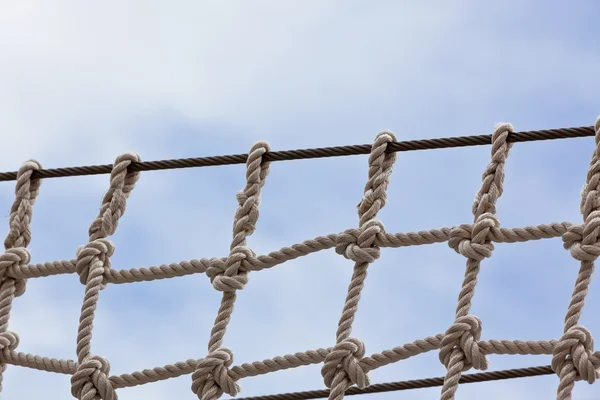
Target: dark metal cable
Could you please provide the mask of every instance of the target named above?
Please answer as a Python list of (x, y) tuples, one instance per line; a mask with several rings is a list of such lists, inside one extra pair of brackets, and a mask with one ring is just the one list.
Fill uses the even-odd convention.
[[(245, 164), (248, 154), (231, 155), (151, 161), (132, 163), (131, 170), (138, 171), (146, 171), (240, 164)], [(266, 161), (278, 161), (370, 154), (371, 144), (355, 145), (268, 152), (262, 157)], [(491, 144), (491, 135), (469, 136), (394, 142), (388, 144), (387, 151), (394, 152), (436, 149), (487, 145)], [(594, 127), (579, 127), (517, 132), (509, 135), (508, 142), (525, 142), (595, 136)], [(34, 172), (35, 176), (41, 178), (50, 178), (105, 174), (109, 174), (112, 169), (112, 164), (104, 165), (43, 169)], [(0, 181), (11, 181), (16, 180), (17, 172), (0, 173)]]
[[(528, 368), (504, 370), (462, 375), (459, 384), (470, 383), (530, 377), (555, 374), (551, 366), (529, 367)], [(443, 386), (444, 378), (433, 378), (376, 384), (374, 384), (364, 389), (360, 389), (356, 387), (349, 388), (345, 393), (346, 396), (351, 395), (381, 393), (386, 392), (426, 388)], [(234, 400), (303, 400), (327, 398), (329, 394), (329, 390), (319, 390), (250, 397), (237, 398)]]

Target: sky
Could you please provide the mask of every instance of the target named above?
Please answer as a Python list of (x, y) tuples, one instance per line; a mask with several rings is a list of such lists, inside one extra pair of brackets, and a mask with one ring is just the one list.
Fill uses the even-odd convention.
[[(276, 150), (372, 143), (379, 130), (390, 129), (400, 141), (491, 133), (498, 122), (511, 122), (517, 131), (593, 125), (600, 112), (598, 2), (581, 0), (576, 7), (557, 1), (339, 1), (115, 1), (100, 2), (0, 0), (0, 134), (3, 144), (0, 171), (13, 171), (32, 157), (48, 168), (112, 163), (118, 155), (132, 150), (148, 160), (246, 153), (255, 142), (265, 140)], [(142, 173), (113, 240), (117, 250), (111, 261), (114, 269), (138, 268), (205, 257), (227, 256), (238, 190), (244, 187), (244, 165)], [(224, 343), (235, 352), (235, 365), (332, 345), (354, 263), (328, 249), (252, 275), (239, 297)], [(220, 298), (204, 274), (149, 282), (108, 286), (100, 295), (91, 351), (109, 359), (113, 375), (204, 357)], [(444, 244), (381, 250), (381, 257), (370, 268), (353, 331), (371, 354), (445, 331), (452, 324), (466, 259)], [(482, 339), (545, 340), (559, 338), (579, 266), (557, 238), (519, 244), (498, 244), (492, 258), (484, 261), (471, 311), (483, 321)], [(367, 181), (368, 155), (273, 163), (264, 189), (257, 228), (247, 243), (259, 255), (312, 238), (358, 226), (357, 206)], [(471, 206), (490, 156), (490, 146), (399, 153), (388, 191), (388, 204), (378, 215), (388, 232), (412, 232), (472, 222)], [(505, 192), (498, 203), (498, 216), (504, 228), (567, 221), (580, 224), (579, 200), (595, 141), (590, 138), (515, 144), (506, 164)], [(87, 231), (110, 184), (108, 175), (44, 180), (33, 211), (32, 263), (75, 258), (75, 248), (87, 242)], [(76, 333), (84, 288), (75, 274), (29, 279), (26, 294), (15, 300), (10, 329), (20, 335), (19, 352), (75, 360)], [(0, 399), (70, 398), (70, 376), (8, 366)], [(554, 399), (559, 378), (551, 376), (461, 385), (456, 399)], [(241, 380), (241, 397), (324, 388), (320, 364)], [(370, 372), (372, 383), (443, 376), (445, 369), (434, 351)], [(194, 399), (189, 376), (117, 391), (121, 400)], [(580, 323), (600, 336), (600, 286), (593, 280)], [(490, 370), (548, 365), (552, 356), (490, 356)], [(440, 387), (394, 393), (365, 395), (358, 398), (415, 400), (439, 398)], [(0, 202), (6, 235), (10, 207), (14, 199), (14, 181), (0, 183)], [(600, 399), (600, 386), (577, 382), (574, 399)]]

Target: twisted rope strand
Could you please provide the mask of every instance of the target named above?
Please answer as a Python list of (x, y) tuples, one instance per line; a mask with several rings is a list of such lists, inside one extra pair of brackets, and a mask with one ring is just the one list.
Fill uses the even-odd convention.
[(367, 273), (368, 266), (379, 258), (380, 250), (375, 244), (376, 237), (384, 233), (383, 225), (376, 218), (378, 212), (385, 206), (387, 198), (386, 192), (396, 157), (395, 153), (386, 152), (388, 144), (396, 140), (392, 132), (382, 131), (376, 137), (369, 159), (369, 173), (362, 200), (358, 205), (359, 229), (352, 234), (348, 233), (340, 236), (336, 248), (336, 252), (355, 262), (354, 269), (336, 335), (336, 344), (326, 357), (321, 372), (326, 386), (331, 389), (328, 400), (342, 400), (345, 392), (352, 384), (360, 388), (365, 388), (370, 384), (368, 375), (362, 367), (360, 362), (365, 353), (364, 343), (358, 339), (350, 337), (353, 323), (357, 310)]
[(565, 249), (570, 250), (572, 256), (580, 262), (580, 268), (565, 319), (564, 333), (554, 351), (552, 362), (552, 367), (559, 377), (559, 383), (557, 391), (557, 400), (571, 400), (575, 381), (583, 379), (592, 385), (600, 374), (600, 355), (593, 353), (594, 342), (591, 333), (585, 327), (578, 325), (594, 270), (594, 263), (600, 254), (600, 117), (595, 124), (595, 147), (587, 174), (586, 183), (582, 191), (582, 196), (580, 208), (584, 221), (583, 226), (575, 228), (571, 227), (564, 235)]
[(229, 368), (233, 362), (233, 352), (229, 349), (222, 346), (223, 339), (233, 311), (236, 298), (236, 291), (243, 289), (248, 281), (249, 261), (255, 258), (255, 253), (247, 246), (247, 237), (253, 234), (259, 215), (259, 207), (261, 190), (269, 173), (269, 162), (263, 162), (263, 156), (270, 150), (267, 142), (258, 142), (252, 147), (247, 160), (246, 177), (246, 187), (241, 191), (237, 193), (238, 207), (234, 216), (233, 233), (229, 257), (220, 264), (215, 263), (209, 266), (206, 271), (215, 289), (224, 293), (211, 334), (208, 345), (208, 353), (206, 357), (199, 361), (192, 376), (192, 390), (200, 400), (217, 400), (224, 392), (234, 397), (241, 390), (233, 376)]
[[(231, 376), (235, 381), (248, 377), (258, 376), (283, 370), (322, 363), (333, 348), (320, 348), (315, 350), (310, 350), (243, 364), (231, 368)], [(111, 377), (109, 378), (114, 389), (137, 386), (177, 377), (193, 373), (199, 363), (197, 359), (184, 361)], [(365, 371), (372, 371), (376, 369), (421, 354), (438, 349), (445, 334), (439, 334), (409, 343), (364, 358), (359, 362)], [(551, 355), (559, 340), (542, 341), (498, 340), (480, 341), (480, 347), (483, 354), (526, 355)], [(72, 375), (77, 369), (77, 361), (42, 357), (6, 349), (0, 352), (0, 361), (10, 364), (50, 372)]]
[[(24, 163), (18, 172), (15, 193), (15, 200), (11, 208), (9, 219), (9, 232), (4, 242), (5, 253), (0, 255), (0, 351), (7, 350), (13, 350), (18, 346), (19, 337), (16, 333), (8, 331), (10, 315), (14, 298), (23, 295), (26, 289), (26, 279), (12, 277), (7, 274), (8, 269), (17, 269), (29, 263), (31, 257), (27, 247), (31, 241), (31, 233), (30, 228), (33, 212), (33, 205), (38, 195), (42, 180), (33, 176), (34, 171), (41, 169), (41, 165), (36, 161), (31, 160)], [(2, 390), (3, 374), (6, 369), (6, 363), (0, 363), (0, 393)]]
[[(111, 268), (105, 270), (104, 280), (108, 283), (119, 284), (148, 281), (178, 277), (199, 273), (204, 273), (211, 265), (222, 266), (228, 258), (204, 258), (144, 268), (122, 269), (118, 270)], [(321, 236), (253, 258), (247, 259), (248, 263), (247, 267), (253, 271), (258, 271), (276, 266), (291, 260), (334, 247), (341, 240), (341, 236), (349, 232), (355, 237), (357, 233), (357, 229), (350, 229), (339, 234), (332, 234)], [(513, 243), (561, 237), (573, 224), (566, 222), (562, 222), (519, 228), (490, 228), (490, 239), (496, 243)], [(374, 243), (378, 247), (383, 248), (388, 247), (393, 248), (446, 242), (450, 238), (451, 232), (459, 227), (446, 227), (427, 231), (376, 235)], [(62, 260), (21, 266), (9, 266), (6, 272), (8, 276), (19, 279), (36, 278), (61, 274), (67, 274), (76, 272), (76, 260)], [(461, 229), (472, 229), (472, 225), (461, 225)]]
[(481, 190), (477, 193), (472, 209), (474, 217), (474, 224), (471, 230), (462, 227), (452, 232), (448, 245), (467, 258), (465, 275), (462, 288), (459, 294), (457, 310), (454, 324), (448, 328), (441, 347), (439, 358), (446, 368), (447, 372), (441, 392), (441, 400), (453, 400), (459, 384), (462, 372), (467, 371), (472, 367), (481, 370), (486, 370), (488, 366), (487, 358), (480, 352), (479, 343), (481, 332), (481, 322), (478, 317), (468, 314), (474, 294), (481, 262), (485, 257), (491, 257), (494, 248), (489, 236), (490, 228), (499, 227), (499, 222), (496, 216), (496, 202), (503, 192), (504, 164), (512, 145), (507, 140), (514, 128), (509, 124), (499, 124), (492, 136), (492, 159), (483, 174)]
[(89, 243), (77, 249), (76, 270), (85, 289), (78, 330), (76, 351), (78, 362), (77, 367), (71, 378), (71, 392), (74, 397), (80, 400), (117, 400), (118, 397), (109, 379), (110, 365), (107, 359), (91, 354), (91, 344), (94, 318), (100, 291), (104, 289), (106, 285), (104, 281), (104, 270), (110, 267), (110, 258), (114, 252), (114, 244), (107, 238), (115, 233), (120, 217), (125, 213), (126, 201), (139, 177), (139, 172), (128, 171), (127, 167), (134, 161), (140, 161), (139, 155), (126, 153), (116, 159), (110, 181), (110, 187), (103, 199), (98, 216), (91, 224), (89, 230)]

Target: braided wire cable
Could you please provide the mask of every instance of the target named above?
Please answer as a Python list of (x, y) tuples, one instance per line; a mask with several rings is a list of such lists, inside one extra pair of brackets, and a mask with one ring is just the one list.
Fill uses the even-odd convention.
[[(129, 168), (133, 171), (151, 171), (243, 164), (247, 162), (248, 154), (227, 155), (164, 160), (137, 162), (133, 162)], [(473, 135), (467, 136), (393, 142), (388, 145), (387, 151), (392, 152), (414, 151), (490, 145), (493, 135)], [(263, 156), (263, 160), (272, 162), (357, 155), (368, 155), (371, 151), (371, 144), (353, 145), (268, 152)], [(513, 143), (522, 142), (528, 142), (586, 137), (593, 137), (595, 133), (593, 126), (582, 126), (552, 129), (516, 132), (511, 135), (509, 142)], [(42, 169), (35, 172), (36, 178), (52, 178), (106, 174), (110, 174), (114, 166), (108, 165), (98, 165)], [(2, 172), (0, 176), (0, 181), (14, 181), (17, 177), (17, 172)]]

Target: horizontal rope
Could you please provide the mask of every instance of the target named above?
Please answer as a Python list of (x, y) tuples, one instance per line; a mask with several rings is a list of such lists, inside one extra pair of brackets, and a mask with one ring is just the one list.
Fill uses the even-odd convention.
[[(322, 363), (332, 348), (320, 348), (315, 350), (310, 350), (250, 363), (245, 363), (231, 368), (232, 378), (236, 380), (311, 365)], [(116, 375), (109, 378), (115, 389), (131, 387), (162, 381), (190, 374), (195, 370), (198, 364), (198, 360), (189, 359), (184, 361), (126, 374)], [(430, 351), (439, 349), (444, 335), (438, 334), (371, 355), (360, 361), (367, 371), (372, 371), (378, 368)], [(78, 363), (72, 360), (49, 358), (10, 350), (5, 348), (0, 353), (0, 359), (3, 363), (49, 372), (71, 375), (76, 371)], [(487, 340), (479, 342), (479, 346), (483, 354), (512, 355), (551, 355), (558, 341)], [(519, 377), (511, 375), (511, 370), (504, 370), (479, 374), (484, 376), (505, 373), (510, 377)], [(525, 370), (534, 370), (547, 367), (530, 367)]]
[[(137, 162), (132, 162), (129, 168), (133, 171), (150, 171), (239, 164), (247, 163), (248, 154), (231, 155)], [(372, 145), (368, 144), (354, 145), (267, 152), (261, 157), (265, 161), (280, 161), (370, 154)], [(470, 136), (391, 142), (387, 145), (387, 152), (398, 152), (487, 145), (491, 144), (492, 135)], [(563, 128), (545, 130), (527, 131), (511, 133), (508, 138), (508, 142), (526, 142), (557, 139), (563, 139), (594, 136), (594, 126)], [(37, 170), (33, 172), (33, 177), (48, 178), (110, 174), (113, 167), (112, 163), (105, 165), (70, 167)], [(0, 181), (16, 181), (17, 172), (5, 172), (0, 174)]]
[[(204, 258), (155, 267), (123, 270), (106, 269), (104, 274), (105, 282), (122, 283), (153, 280), (204, 272), (212, 265), (226, 262), (226, 258)], [(322, 363), (331, 349), (327, 348), (308, 351), (231, 367), (232, 378), (239, 379), (302, 366)], [(251, 267), (256, 271), (275, 266), (296, 258), (334, 247), (341, 236), (358, 230), (350, 229), (341, 233), (321, 236), (255, 258)], [(182, 362), (110, 377), (114, 389), (135, 386), (164, 380), (192, 373), (198, 364), (195, 359)], [(361, 360), (364, 369), (369, 371), (429, 351), (439, 349), (443, 334), (439, 334), (372, 355)], [(574, 224), (563, 222), (519, 228), (490, 228), (490, 238), (497, 243), (511, 243), (560, 237)], [(403, 233), (384, 233), (377, 235), (376, 244), (381, 247), (400, 247), (446, 242), (456, 227), (444, 227), (427, 231)], [(47, 371), (72, 375), (77, 368), (77, 363), (71, 360), (55, 359), (4, 349), (0, 354), (1, 362)], [(479, 342), (479, 347), (484, 354), (552, 354), (556, 341), (489, 340)], [(16, 268), (8, 267), (5, 274), (18, 279), (72, 273), (76, 272), (76, 260), (64, 260), (30, 265)], [(366, 392), (353, 388), (346, 394), (373, 393), (379, 391), (408, 389), (426, 384), (438, 385), (438, 380), (425, 380), (374, 385)], [(510, 371), (468, 375), (465, 379), (491, 379), (499, 374), (515, 375)], [(327, 391), (301, 392), (322, 397)], [(547, 367), (534, 367), (526, 370), (534, 370)], [(462, 228), (472, 226), (466, 223)]]
[[(459, 381), (460, 384), (520, 378), (531, 377), (554, 374), (550, 365), (545, 366), (478, 373), (462, 375)], [(444, 377), (433, 378), (376, 384), (371, 385), (363, 390), (356, 387), (349, 388), (345, 393), (346, 396), (351, 395), (380, 393), (413, 389), (418, 389), (436, 387), (442, 386), (444, 382)], [(327, 398), (329, 394), (329, 389), (288, 393), (260, 396), (235, 398), (235, 400), (303, 400)]]
[[(107, 283), (119, 284), (148, 281), (178, 277), (200, 273), (204, 273), (212, 265), (225, 263), (227, 258), (206, 258), (142, 268), (121, 269), (105, 268), (104, 279)], [(258, 271), (276, 266), (288, 261), (317, 252), (335, 247), (337, 239), (343, 234), (330, 234), (325, 236), (321, 236), (257, 257), (251, 266), (251, 271)], [(490, 236), (493, 243), (513, 243), (559, 237), (563, 235), (572, 224), (568, 222), (563, 222), (518, 228), (490, 228)], [(388, 232), (376, 237), (375, 245), (384, 248), (394, 248), (446, 242), (450, 237), (450, 233), (456, 227), (444, 227), (425, 231), (392, 234)], [(10, 265), (6, 270), (6, 275), (16, 279), (25, 279), (72, 273), (76, 273), (76, 259), (70, 260), (61, 260), (15, 267)], [(355, 231), (351, 229), (345, 232)]]

